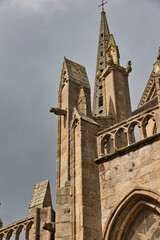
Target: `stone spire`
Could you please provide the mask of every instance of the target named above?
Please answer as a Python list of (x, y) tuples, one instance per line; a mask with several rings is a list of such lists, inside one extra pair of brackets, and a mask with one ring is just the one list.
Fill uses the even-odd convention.
[(108, 25), (105, 11), (102, 9), (101, 15), (101, 19), (99, 37), (98, 49), (97, 58), (96, 72), (95, 81), (94, 95), (93, 104), (93, 115), (96, 116), (98, 112), (99, 98), (99, 84), (98, 75), (100, 75), (106, 67), (107, 66), (106, 53), (106, 49), (108, 45), (110, 34)]

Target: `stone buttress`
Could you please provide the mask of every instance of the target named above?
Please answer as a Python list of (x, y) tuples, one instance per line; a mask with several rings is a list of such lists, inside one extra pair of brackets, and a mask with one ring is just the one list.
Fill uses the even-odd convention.
[(58, 130), (57, 163), (57, 177), (56, 200), (56, 228), (55, 239), (101, 239), (101, 228), (100, 205), (98, 175), (97, 168), (93, 160), (97, 156), (96, 145), (96, 134), (98, 125), (91, 117), (90, 87), (86, 71), (84, 67), (69, 60), (64, 58), (58, 95), (59, 97), (58, 104), (58, 108), (51, 108), (51, 111), (58, 115)]

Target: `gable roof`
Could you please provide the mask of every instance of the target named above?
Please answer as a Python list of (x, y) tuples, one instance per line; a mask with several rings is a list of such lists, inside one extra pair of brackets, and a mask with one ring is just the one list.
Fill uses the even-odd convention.
[(50, 189), (49, 181), (47, 180), (45, 181), (44, 181), (40, 183), (35, 184), (33, 192), (30, 203), (29, 208), (29, 209), (35, 207), (39, 206), (40, 204), (43, 208), (44, 207), (52, 206), (51, 196)]
[(159, 49), (156, 63), (152, 66), (154, 66), (151, 74), (146, 86), (139, 103), (138, 106), (138, 108), (155, 97), (156, 95), (157, 97), (157, 91), (155, 81), (155, 75), (156, 75), (160, 76), (160, 47)]
[(60, 92), (65, 84), (65, 82), (70, 81), (78, 84), (83, 87), (90, 88), (90, 86), (87, 74), (85, 67), (68, 59), (65, 57), (64, 57), (62, 69), (61, 76), (60, 84), (59, 89)]
[(138, 106), (138, 108), (155, 97), (157, 94), (156, 85), (155, 87), (155, 82), (153, 74), (154, 74), (154, 70), (153, 70), (148, 81), (143, 93), (139, 103)]

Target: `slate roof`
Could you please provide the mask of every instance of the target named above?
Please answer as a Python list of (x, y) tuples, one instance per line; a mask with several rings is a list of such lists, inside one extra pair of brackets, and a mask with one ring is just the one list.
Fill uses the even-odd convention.
[(72, 82), (76, 83), (83, 87), (90, 88), (90, 86), (87, 74), (85, 67), (68, 59), (65, 56), (64, 58), (62, 70), (61, 76), (60, 89), (61, 89), (64, 83), (65, 84), (63, 75), (65, 71), (67, 71), (67, 75), (66, 73), (67, 78), (65, 81), (68, 80)]

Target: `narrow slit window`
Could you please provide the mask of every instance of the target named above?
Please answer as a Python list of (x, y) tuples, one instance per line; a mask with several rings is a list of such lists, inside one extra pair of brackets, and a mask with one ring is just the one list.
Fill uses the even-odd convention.
[(100, 96), (99, 99), (99, 107), (103, 106), (103, 96)]

